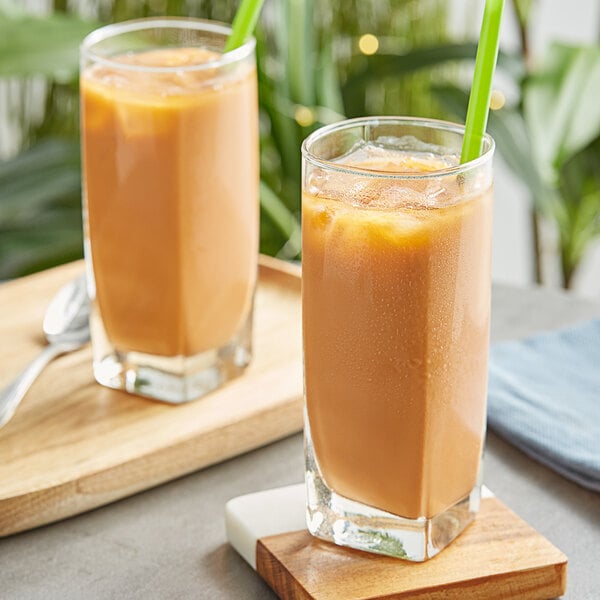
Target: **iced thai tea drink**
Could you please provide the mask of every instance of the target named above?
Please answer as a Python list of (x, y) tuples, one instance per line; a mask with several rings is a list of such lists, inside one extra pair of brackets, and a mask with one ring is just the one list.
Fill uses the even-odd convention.
[(253, 40), (232, 52), (222, 53), (230, 28), (217, 23), (187, 19), (147, 19), (108, 26), (89, 35), (82, 48), (81, 94), (86, 256), (93, 305), (92, 326), (95, 377), (101, 384), (177, 403), (199, 397), (242, 371), (250, 360), (252, 305), (257, 272), (258, 240), (258, 106)]
[(344, 545), (419, 561), (428, 559), (453, 540), (473, 518), (479, 503), (479, 472), (484, 438), (489, 334), (492, 215), (492, 139), (487, 137), (481, 158), (459, 166), (463, 127), (429, 120), (376, 118), (352, 120), (321, 129), (308, 138), (303, 145), (303, 322), (306, 412), (305, 422), (309, 528), (314, 535)]

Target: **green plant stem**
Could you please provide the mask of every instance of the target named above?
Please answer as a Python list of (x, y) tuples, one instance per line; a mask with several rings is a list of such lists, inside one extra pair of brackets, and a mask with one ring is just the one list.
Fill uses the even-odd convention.
[(577, 264), (573, 264), (573, 263), (570, 259), (568, 251), (564, 247), (561, 250), (561, 262), (562, 278), (563, 288), (566, 290), (572, 290), (574, 276), (577, 269)]
[(533, 203), (531, 210), (531, 226), (534, 256), (534, 263), (533, 267), (534, 271), (534, 280), (536, 284), (541, 285), (543, 282), (542, 262), (541, 239), (541, 229), (540, 216), (534, 204)]
[(165, 10), (165, 14), (175, 16), (181, 15), (183, 12), (183, 6), (184, 2), (181, 0), (167, 0)]
[(525, 69), (528, 74), (532, 69), (532, 56), (530, 50), (528, 23), (528, 14), (523, 13), (518, 0), (512, 0), (514, 10), (516, 17), (520, 43)]
[[(531, 229), (533, 245), (533, 273), (535, 283), (541, 285), (544, 281), (542, 265), (542, 256), (541, 229), (540, 216), (538, 212), (536, 199), (532, 197), (531, 218)], [(517, 19), (517, 24), (519, 32), (520, 47), (526, 78), (532, 70), (532, 58), (530, 48), (528, 21), (519, 9), (518, 0), (512, 0), (515, 14)]]

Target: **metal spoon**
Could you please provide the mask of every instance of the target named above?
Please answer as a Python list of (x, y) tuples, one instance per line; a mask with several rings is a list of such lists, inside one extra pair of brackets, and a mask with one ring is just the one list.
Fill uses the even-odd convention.
[(89, 302), (86, 290), (85, 276), (83, 275), (61, 288), (49, 305), (43, 321), (43, 330), (49, 343), (35, 359), (16, 378), (13, 382), (0, 392), (0, 427), (4, 426), (11, 418), (31, 385), (46, 365), (54, 358), (60, 355), (77, 349), (89, 341), (90, 337), (89, 324)]

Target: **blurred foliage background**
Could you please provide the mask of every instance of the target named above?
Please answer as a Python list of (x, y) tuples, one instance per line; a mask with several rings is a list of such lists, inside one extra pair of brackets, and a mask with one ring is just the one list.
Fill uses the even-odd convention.
[[(444, 0), (266, 0), (256, 36), (261, 118), (261, 251), (287, 259), (299, 257), (300, 143), (316, 127), (347, 117), (371, 114), (402, 114), (464, 120), (469, 79), (477, 41), (452, 39), (449, 33), (449, 3)], [(0, 279), (15, 277), (82, 256), (78, 111), (78, 47), (84, 35), (102, 24), (147, 16), (182, 15), (231, 22), (238, 0), (0, 0)], [(513, 0), (521, 42), (520, 53), (500, 55), (499, 69), (512, 93), (496, 97), (489, 128), (510, 168), (525, 182), (530, 192), (537, 282), (545, 279), (541, 263), (541, 222), (550, 223), (558, 233), (564, 287), (570, 287), (577, 268), (591, 241), (600, 234), (600, 48), (553, 45), (544, 57), (531, 57), (528, 40), (536, 4), (530, 0)]]

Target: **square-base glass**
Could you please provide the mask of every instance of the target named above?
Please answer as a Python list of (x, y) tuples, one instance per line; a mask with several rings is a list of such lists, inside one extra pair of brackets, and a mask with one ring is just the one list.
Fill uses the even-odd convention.
[(120, 351), (111, 344), (106, 334), (97, 310), (93, 310), (90, 320), (93, 334), (93, 370), (96, 381), (104, 386), (176, 404), (195, 400), (222, 386), (226, 382), (241, 375), (250, 362), (252, 354), (252, 309), (238, 333), (224, 346), (191, 356), (164, 357), (131, 351)]
[(474, 518), (480, 503), (479, 475), (485, 428), (491, 284), (492, 186), (493, 139), (485, 135), (480, 158), (460, 164), (464, 127), (435, 120), (400, 117), (365, 117), (331, 124), (314, 132), (303, 142), (302, 239), (302, 292), (308, 505), (308, 528), (313, 535), (337, 544), (414, 561), (428, 560), (452, 542)]
[(480, 478), (470, 493), (443, 512), (430, 518), (407, 519), (344, 497), (329, 488), (320, 471), (314, 452), (308, 420), (305, 413), (304, 423), (306, 468), (305, 473), (307, 492), (307, 527), (313, 536), (343, 546), (417, 562), (423, 562), (433, 557), (452, 542), (474, 519), (479, 509), (481, 496)]
[(242, 372), (250, 360), (251, 308), (256, 281), (259, 238), (259, 135), (255, 43), (252, 37), (230, 53), (224, 50), (232, 28), (217, 22), (186, 18), (149, 18), (108, 25), (86, 36), (81, 49), (81, 91), (84, 240), (89, 295), (93, 306), (91, 321), (95, 379), (106, 386), (174, 403), (196, 400)]

